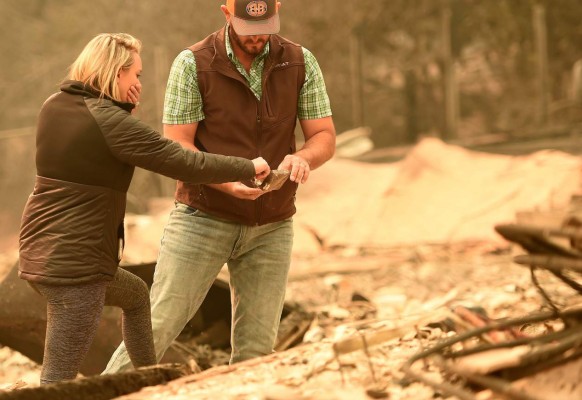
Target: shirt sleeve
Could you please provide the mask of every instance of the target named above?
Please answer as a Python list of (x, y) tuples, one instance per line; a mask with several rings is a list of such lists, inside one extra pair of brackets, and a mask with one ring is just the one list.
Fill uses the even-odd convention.
[(309, 119), (316, 119), (331, 116), (332, 114), (330, 103), (322, 73), (317, 61), (313, 54), (308, 50), (303, 47), (303, 51), (305, 62), (305, 82), (300, 92), (298, 104), (298, 118), (302, 120)]
[(188, 124), (198, 122), (205, 118), (202, 108), (202, 100), (198, 85), (197, 76), (196, 63), (194, 55), (190, 50), (185, 49), (175, 58), (170, 71), (165, 94), (163, 117), (162, 123), (167, 124)]
[(252, 161), (242, 158), (188, 150), (176, 142), (161, 136), (158, 132), (122, 109), (103, 102), (93, 114), (102, 132), (111, 154), (122, 162), (164, 175), (168, 177), (186, 182), (199, 184), (232, 182), (252, 178), (255, 174), (255, 169)]

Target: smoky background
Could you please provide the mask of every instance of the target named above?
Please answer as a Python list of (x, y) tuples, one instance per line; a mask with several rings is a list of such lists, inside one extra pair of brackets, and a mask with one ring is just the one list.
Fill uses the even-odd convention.
[[(519, 142), (514, 151), (525, 151), (529, 139), (544, 139), (546, 146), (577, 153), (582, 120), (582, 3), (576, 0), (503, 0), (489, 1), (465, 0), (319, 0), (281, 0), (281, 34), (314, 52), (323, 71), (338, 133), (361, 127), (368, 128), (375, 148), (361, 161), (376, 162), (389, 160), (387, 149), (414, 144), (422, 137), (435, 136), (447, 141), (477, 148), (493, 143)], [(221, 27), (224, 22), (219, 0), (175, 0), (168, 2), (149, 0), (0, 0), (0, 212), (0, 247), (12, 242), (17, 236), (22, 209), (34, 182), (34, 128), (38, 111), (45, 99), (57, 90), (73, 60), (91, 38), (100, 32), (129, 32), (143, 41), (143, 96), (138, 117), (161, 131), (162, 108), (167, 76), (173, 59), (180, 51)], [(174, 182), (138, 169), (128, 196), (128, 212), (146, 212), (149, 198), (173, 195)]]

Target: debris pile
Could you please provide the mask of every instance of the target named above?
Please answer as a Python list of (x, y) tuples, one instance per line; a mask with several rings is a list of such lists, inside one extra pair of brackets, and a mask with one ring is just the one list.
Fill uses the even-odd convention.
[[(312, 175), (310, 182), (299, 190), (295, 252), (289, 277), (288, 298), (274, 354), (228, 366), (229, 314), (227, 278), (223, 273), (216, 286), (218, 297), (209, 294), (208, 308), (191, 321), (170, 351), (194, 372), (163, 385), (146, 388), (118, 399), (286, 399), (426, 399), (451, 396), (478, 400), (507, 398), (524, 399), (559, 398), (545, 396), (543, 390), (552, 390), (569, 400), (581, 398), (579, 381), (580, 371), (579, 288), (580, 240), (575, 219), (567, 226), (552, 225), (551, 229), (512, 224), (518, 211), (542, 212), (566, 208), (571, 197), (580, 187), (580, 160), (559, 152), (539, 152), (522, 158), (475, 153), (428, 138), (419, 143), (403, 161), (387, 164), (367, 164), (336, 158)], [(158, 210), (150, 215), (128, 216), (127, 252), (122, 263), (150, 283), (157, 250), (172, 199), (157, 199)], [(20, 293), (16, 276), (3, 274), (0, 267), (0, 291)], [(117, 344), (118, 336), (104, 354), (91, 358), (94, 366), (106, 360)], [(116, 319), (104, 318), (111, 326), (101, 338), (119, 335)], [(521, 245), (529, 254), (514, 256), (512, 243)], [(4, 393), (17, 393), (22, 386), (17, 382)], [(7, 324), (0, 335), (16, 331), (14, 324)], [(86, 383), (99, 382), (99, 377), (86, 377)], [(27, 307), (42, 317), (41, 307)], [(36, 343), (42, 343), (39, 328)]]
[(454, 243), (479, 240), (499, 243), (503, 241), (491, 228), (497, 224), (514, 222), (517, 212), (526, 210), (545, 211), (567, 207), (572, 196), (580, 189), (582, 166), (580, 158), (562, 152), (545, 150), (522, 156), (512, 156), (482, 153), (445, 143), (435, 138), (425, 138), (415, 145), (401, 161), (387, 164), (368, 164), (349, 160), (335, 159), (314, 172), (307, 183), (298, 192), (298, 212), (295, 218), (298, 228), (296, 250), (305, 252), (319, 248), (312, 242), (314, 233), (326, 247), (386, 248), (401, 245), (414, 245), (430, 243)]
[[(545, 312), (532, 313), (523, 317), (500, 320), (491, 320), (484, 315), (464, 308), (455, 309), (455, 314), (459, 317), (453, 323), (457, 334), (410, 358), (403, 368), (408, 377), (432, 386), (444, 393), (463, 399), (474, 399), (475, 388), (486, 390), (509, 399), (582, 399), (582, 385), (580, 381), (582, 370), (582, 285), (580, 281), (582, 270), (582, 254), (580, 246), (582, 235), (579, 222), (575, 217), (569, 217), (560, 229), (513, 224), (495, 226), (496, 231), (509, 241), (519, 244), (529, 254), (514, 256), (514, 261), (529, 268), (533, 285), (537, 288), (544, 301)], [(543, 288), (543, 272), (550, 274), (576, 294), (576, 302), (568, 306), (564, 297), (555, 297)], [(447, 376), (454, 376), (455, 382), (435, 381), (425, 376), (421, 370), (412, 368), (420, 360), (434, 362)]]
[[(425, 138), (413, 147), (401, 161), (374, 164), (339, 158), (334, 158), (311, 174), (307, 183), (300, 187), (297, 194), (297, 213), (294, 217), (295, 224), (294, 253), (296, 257), (315, 256), (332, 249), (380, 249), (425, 244), (450, 244), (481, 241), (501, 245), (504, 241), (491, 229), (494, 225), (514, 222), (517, 212), (532, 211), (539, 212), (565, 208), (580, 187), (582, 164), (579, 158), (559, 151), (540, 151), (524, 156), (497, 155), (472, 151), (459, 146), (447, 144), (436, 138)], [(155, 261), (164, 226), (174, 204), (172, 198), (160, 198), (152, 200), (149, 215), (126, 215), (126, 245), (123, 263), (128, 264), (150, 263)]]

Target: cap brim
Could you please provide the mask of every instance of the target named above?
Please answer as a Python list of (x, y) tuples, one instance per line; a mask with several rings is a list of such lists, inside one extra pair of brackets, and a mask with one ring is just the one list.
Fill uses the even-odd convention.
[(231, 23), (237, 35), (247, 36), (252, 35), (267, 35), (280, 33), (280, 22), (279, 15), (275, 14), (274, 16), (264, 20), (247, 20), (239, 18), (231, 14)]

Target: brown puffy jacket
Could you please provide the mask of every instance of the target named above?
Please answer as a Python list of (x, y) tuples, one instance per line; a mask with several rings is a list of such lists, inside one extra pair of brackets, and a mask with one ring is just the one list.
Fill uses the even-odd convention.
[(46, 284), (64, 285), (111, 279), (116, 272), (123, 243), (123, 223), (126, 201), (126, 194), (136, 166), (162, 174), (172, 178), (194, 183), (220, 183), (248, 179), (254, 177), (254, 167), (251, 161), (242, 158), (187, 151), (177, 143), (164, 138), (157, 132), (130, 114), (133, 105), (99, 98), (99, 94), (74, 81), (66, 81), (61, 87), (61, 91), (48, 99), (40, 111), (37, 128), (36, 183), (23, 212), (20, 234), (20, 255), (19, 276), (23, 279)]

